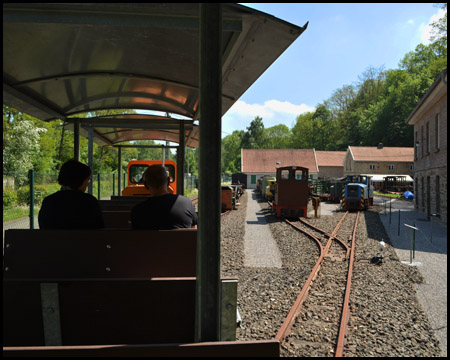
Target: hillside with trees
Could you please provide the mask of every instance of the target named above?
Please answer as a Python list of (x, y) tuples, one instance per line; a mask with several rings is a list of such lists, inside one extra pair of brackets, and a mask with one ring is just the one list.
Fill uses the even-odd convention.
[(316, 150), (345, 151), (348, 146), (375, 146), (380, 142), (387, 146), (413, 147), (413, 128), (404, 122), (443, 69), (447, 68), (447, 4), (442, 4), (445, 16), (432, 25), (434, 30), (433, 41), (428, 45), (419, 44), (414, 50), (406, 54), (398, 64), (398, 69), (387, 70), (370, 66), (360, 75), (357, 83), (343, 86), (335, 90), (327, 100), (316, 105), (316, 110), (298, 116), (292, 129), (282, 124), (265, 129), (262, 117), (256, 117), (245, 131), (236, 131), (222, 139), (222, 172), (227, 173), (240, 172), (240, 149), (274, 149), (289, 148), (304, 149), (315, 148)]

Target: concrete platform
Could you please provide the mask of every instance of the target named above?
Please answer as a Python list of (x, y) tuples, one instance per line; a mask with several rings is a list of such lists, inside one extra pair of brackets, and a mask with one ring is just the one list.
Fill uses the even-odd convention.
[(247, 209), (245, 230), (244, 243), (244, 266), (251, 267), (272, 267), (281, 268), (282, 264), (281, 255), (276, 242), (272, 235), (258, 201), (261, 197), (255, 190), (247, 189)]
[[(386, 203), (386, 211), (380, 214), (380, 218), (386, 230), (400, 260), (404, 264), (417, 267), (424, 278), (424, 283), (416, 285), (418, 300), (427, 314), (434, 332), (440, 343), (442, 357), (447, 357), (447, 227), (439, 223), (437, 219), (427, 220), (426, 215), (420, 212), (415, 211), (413, 201), (389, 200)], [(404, 225), (416, 226), (417, 231)], [(415, 231), (415, 245), (411, 240)]]

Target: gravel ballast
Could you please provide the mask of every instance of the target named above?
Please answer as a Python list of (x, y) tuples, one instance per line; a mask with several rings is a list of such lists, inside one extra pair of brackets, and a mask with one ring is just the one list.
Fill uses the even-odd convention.
[[(402, 264), (398, 259), (374, 207), (360, 216), (356, 244), (355, 261), (350, 298), (350, 314), (347, 344), (344, 350), (344, 356), (440, 356), (439, 344), (432, 331), (428, 320), (417, 299), (414, 284), (422, 282), (422, 277), (416, 268)], [(244, 243), (246, 223), (247, 201), (254, 192), (247, 190), (241, 198), (239, 208), (222, 217), (221, 228), (221, 275), (238, 277), (238, 307), (242, 322), (236, 333), (238, 340), (258, 340), (274, 338), (288, 314), (319, 255), (319, 250), (313, 241), (298, 232), (282, 220), (272, 215), (268, 204), (259, 197), (260, 217), (264, 215), (267, 222), (265, 226), (269, 227), (273, 238), (277, 243), (282, 263), (281, 268), (271, 267), (245, 267)], [(281, 356), (334, 356), (332, 352), (321, 353), (319, 348), (295, 347), (296, 341), (281, 346)], [(307, 220), (315, 226), (331, 232), (343, 214), (339, 212), (332, 215)], [(383, 252), (384, 262), (380, 265), (371, 264), (370, 259), (379, 253), (379, 242), (383, 239), (387, 243)], [(318, 332), (327, 332), (323, 328)]]

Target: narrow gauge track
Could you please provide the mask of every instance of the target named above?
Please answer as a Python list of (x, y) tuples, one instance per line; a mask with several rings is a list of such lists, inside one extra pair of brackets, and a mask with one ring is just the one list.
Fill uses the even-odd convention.
[[(304, 285), (292, 308), (278, 332), (276, 337), (288, 351), (290, 346), (300, 356), (306, 356), (311, 348), (325, 356), (342, 356), (349, 313), (348, 307), (350, 292), (356, 232), (360, 213), (352, 213), (346, 212), (331, 234), (321, 229), (316, 228), (300, 217), (295, 223), (285, 219), (289, 224), (315, 241), (320, 251), (320, 256)], [(343, 238), (337, 235), (342, 232)]]

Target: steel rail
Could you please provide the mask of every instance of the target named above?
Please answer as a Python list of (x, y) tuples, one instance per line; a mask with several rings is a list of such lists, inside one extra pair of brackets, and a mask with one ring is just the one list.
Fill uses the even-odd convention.
[(352, 273), (353, 271), (354, 257), (356, 238), (356, 234), (360, 213), (358, 210), (352, 236), (352, 241), (350, 259), (348, 269), (348, 274), (346, 287), (345, 292), (344, 302), (341, 316), (341, 320), (338, 338), (335, 354), (336, 357), (342, 357), (345, 338), (348, 326), (349, 312), (349, 301), (351, 286)]
[[(332, 242), (333, 238), (334, 238), (348, 213), (346, 212), (330, 236), (326, 245), (324, 249), (323, 245), (313, 235), (312, 237), (320, 244), (321, 253), (317, 261), (304, 285), (301, 290), (294, 304), (275, 337), (280, 343), (284, 342), (287, 336), (289, 335), (291, 328), (301, 309), (301, 306), (305, 300), (312, 283), (312, 282), (316, 277), (324, 258), (327, 254)], [(298, 229), (305, 234), (308, 233), (304, 230), (299, 228), (286, 219), (283, 219), (292, 226)], [(309, 233), (308, 236), (312, 236)]]
[[(327, 236), (331, 236), (332, 235), (323, 230), (318, 228), (304, 220), (303, 218), (299, 218), (300, 222), (309, 227)], [(350, 249), (348, 245), (341, 239), (336, 236), (334, 236), (334, 239), (338, 241), (346, 250), (346, 258), (348, 258), (350, 253)]]

